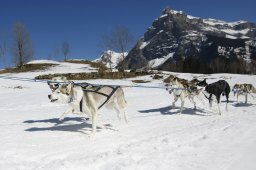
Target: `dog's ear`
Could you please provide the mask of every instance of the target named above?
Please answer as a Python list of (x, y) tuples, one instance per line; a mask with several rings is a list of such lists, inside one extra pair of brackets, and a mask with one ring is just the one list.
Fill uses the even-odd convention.
[(64, 84), (62, 85), (60, 90), (61, 92), (62, 93), (68, 95), (72, 94), (71, 93), (72, 88), (71, 90), (72, 84), (70, 83), (68, 84)]
[(69, 94), (71, 94), (72, 88), (72, 83), (69, 83), (66, 87), (66, 92)]

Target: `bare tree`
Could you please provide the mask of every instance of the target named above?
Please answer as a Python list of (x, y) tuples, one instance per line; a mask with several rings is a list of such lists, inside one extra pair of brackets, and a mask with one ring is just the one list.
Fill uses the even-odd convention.
[(15, 64), (19, 67), (21, 67), (27, 62), (32, 59), (34, 52), (32, 45), (31, 38), (30, 40), (30, 35), (26, 28), (24, 24), (20, 23), (16, 23), (14, 26), (13, 31), (14, 38), (14, 42), (12, 52), (13, 50), (14, 60)]
[(5, 58), (7, 50), (6, 46), (6, 42), (7, 41), (4, 40), (0, 41), (0, 59), (2, 59), (3, 66), (5, 67), (6, 65)]
[(100, 44), (99, 43), (100, 50), (102, 54), (102, 62), (107, 63), (105, 64), (109, 65), (111, 73), (113, 68), (112, 63), (113, 65), (112, 60), (112, 51), (110, 51), (114, 48), (110, 45), (112, 45), (110, 41), (110, 36), (107, 34), (106, 34), (102, 36)]
[(126, 55), (125, 54), (128, 50), (130, 47), (133, 40), (133, 36), (132, 35), (128, 29), (129, 28), (127, 28), (123, 26), (119, 26), (115, 28), (111, 35), (111, 39), (110, 41), (115, 51), (116, 50), (117, 52), (121, 52), (122, 58), (121, 64), (118, 66), (120, 67), (123, 72), (125, 68), (124, 65), (124, 60)]
[(62, 45), (62, 52), (64, 56), (64, 61), (68, 60), (67, 59), (67, 57), (70, 51), (70, 47), (68, 42), (66, 41), (64, 41)]
[[(104, 36), (102, 40), (101, 46), (105, 48), (107, 50), (112, 50), (118, 52), (120, 52), (122, 57), (119, 66), (123, 72), (124, 68), (124, 59), (126, 55), (125, 55), (129, 48), (133, 40), (133, 37), (129, 30), (126, 27), (122, 26), (118, 26), (113, 30), (111, 34), (107, 35)], [(112, 58), (112, 54), (111, 53), (109, 57), (110, 59)]]

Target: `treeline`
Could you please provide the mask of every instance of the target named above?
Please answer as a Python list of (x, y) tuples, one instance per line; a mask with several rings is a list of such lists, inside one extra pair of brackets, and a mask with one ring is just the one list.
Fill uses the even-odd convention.
[(226, 73), (247, 74), (256, 74), (256, 61), (254, 60), (253, 60), (249, 63), (242, 59), (239, 59), (235, 58), (231, 59), (223, 57), (215, 57), (217, 58), (210, 60), (212, 61), (207, 61), (199, 59), (194, 58), (190, 57), (192, 58), (187, 58), (184, 60), (179, 60), (175, 62), (160, 68), (161, 70), (165, 70), (177, 72), (198, 73), (210, 74), (215, 73)]
[[(7, 67), (7, 62), (10, 66), (10, 59), (6, 57), (12, 56), (13, 59), (11, 63), (21, 69), (29, 60), (35, 59), (35, 55), (34, 46), (32, 42), (32, 39), (28, 30), (24, 24), (19, 22), (19, 23), (14, 24), (12, 31), (12, 38), (6, 38), (7, 34), (3, 34), (0, 27), (0, 62), (1, 62), (0, 66), (4, 66)], [(101, 41), (100, 39), (99, 47), (102, 52), (110, 50), (111, 51), (115, 51), (121, 53), (121, 58), (119, 59), (121, 63), (119, 66), (119, 70), (124, 70), (124, 66), (123, 66), (121, 61), (123, 61), (125, 57), (125, 53), (130, 49), (133, 42), (133, 36), (127, 27), (123, 26), (116, 26), (112, 32), (103, 35)], [(64, 41), (61, 45), (56, 48), (53, 48), (53, 51), (49, 52), (49, 55), (44, 57), (46, 59), (51, 60), (51, 59), (55, 60), (59, 60), (61, 55), (64, 61), (68, 61), (69, 59), (68, 57), (70, 53), (70, 45), (68, 41)], [(112, 69), (112, 60), (114, 60), (112, 52), (109, 52), (106, 61), (110, 65), (110, 69)], [(13, 39), (9, 46), (6, 39)], [(48, 50), (47, 48), (43, 50)]]

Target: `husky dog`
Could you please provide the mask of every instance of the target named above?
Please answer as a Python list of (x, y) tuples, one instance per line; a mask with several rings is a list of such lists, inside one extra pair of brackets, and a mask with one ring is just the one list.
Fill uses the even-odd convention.
[(218, 103), (218, 106), (219, 114), (221, 114), (220, 105), (219, 107), (220, 99), (221, 94), (226, 96), (226, 111), (227, 109), (227, 105), (229, 97), (230, 89), (230, 87), (228, 83), (224, 80), (220, 80), (211, 84), (208, 84), (206, 81), (206, 79), (205, 79), (197, 84), (199, 86), (205, 87), (205, 89), (203, 93), (205, 96), (209, 101), (210, 108), (212, 108), (212, 96), (213, 94), (216, 98)]
[[(185, 98), (189, 98), (189, 99), (194, 105), (194, 110), (196, 110), (196, 102), (194, 101), (194, 97), (199, 95), (203, 88), (199, 89), (187, 80), (178, 78), (179, 77), (171, 76), (164, 81), (166, 82), (170, 85), (173, 86), (173, 85), (177, 87), (171, 87), (169, 93), (173, 93), (174, 97), (174, 100), (172, 104), (172, 108), (175, 108), (175, 104), (180, 97), (181, 103), (180, 113), (182, 113), (184, 105), (185, 99)], [(168, 88), (167, 90), (169, 90)]]
[(125, 120), (127, 123), (127, 118), (125, 110), (127, 105), (124, 95), (123, 89), (119, 86), (113, 87), (115, 86), (101, 85), (90, 85), (82, 86), (82, 84), (74, 84), (73, 82), (69, 82), (66, 84), (59, 84), (57, 88), (52, 91), (53, 94), (47, 95), (51, 102), (65, 103), (69, 104), (70, 108), (65, 111), (60, 118), (61, 121), (67, 114), (72, 113), (82, 113), (87, 115), (92, 121), (92, 133), (95, 134), (97, 125), (102, 128), (105, 127), (98, 123), (98, 116), (97, 112), (100, 108), (104, 106), (108, 109), (114, 109), (117, 113), (119, 119), (121, 119), (120, 114), (122, 113)]
[(238, 99), (239, 95), (244, 95), (245, 97), (245, 101), (246, 105), (247, 103), (248, 94), (252, 93), (256, 93), (256, 91), (255, 87), (251, 84), (247, 84), (243, 83), (245, 84), (235, 84), (233, 87), (232, 91), (234, 92), (234, 97), (236, 93), (237, 95), (237, 102), (238, 104)]

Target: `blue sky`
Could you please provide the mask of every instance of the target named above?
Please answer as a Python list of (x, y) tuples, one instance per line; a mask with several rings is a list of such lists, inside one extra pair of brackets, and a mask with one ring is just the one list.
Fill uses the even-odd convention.
[[(40, 59), (59, 54), (58, 50), (63, 41), (67, 40), (70, 44), (71, 50), (69, 57), (72, 58), (93, 59), (98, 58), (102, 51), (99, 47), (100, 41), (103, 35), (109, 33), (117, 26), (121, 25), (127, 27), (133, 35), (135, 40), (142, 37), (147, 28), (150, 26), (154, 19), (161, 15), (162, 11), (167, 5), (176, 10), (181, 10), (190, 15), (205, 18), (214, 18), (229, 21), (245, 20), (253, 22), (256, 22), (256, 15), (255, 11), (256, 1), (254, 0), (190, 0), (111, 0), (0, 0), (0, 38), (4, 36), (10, 48), (11, 44), (12, 28), (15, 22), (21, 22), (25, 24), (31, 36), (35, 50), (35, 58)], [(10, 59), (11, 55), (9, 52), (8, 56)]]

